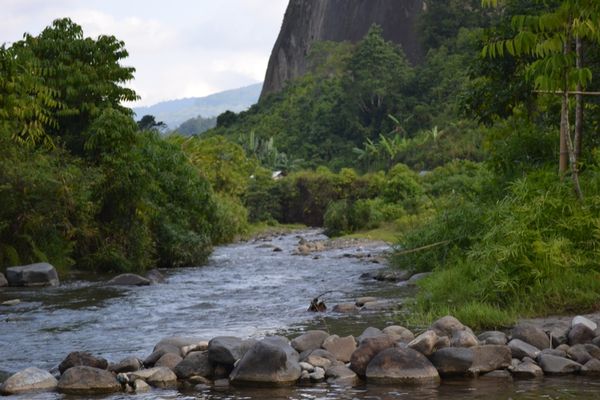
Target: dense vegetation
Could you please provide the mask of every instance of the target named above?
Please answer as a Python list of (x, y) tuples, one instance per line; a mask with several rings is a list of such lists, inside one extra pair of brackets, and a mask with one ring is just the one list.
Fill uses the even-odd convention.
[[(587, 94), (598, 91), (600, 71), (600, 3), (588, 1), (462, 1), (430, 0), (419, 25), (428, 54), (422, 65), (409, 65), (399, 47), (384, 40), (377, 25), (357, 44), (324, 42), (313, 46), (310, 72), (243, 113), (224, 112), (216, 119), (217, 127), (201, 135), (159, 137), (154, 125), (136, 124), (121, 103), (136, 96), (121, 86), (134, 72), (117, 64), (126, 54), (122, 43), (111, 37), (83, 38), (80, 28), (67, 20), (59, 20), (41, 34), (0, 50), (0, 140), (6, 155), (0, 161), (0, 193), (6, 205), (0, 211), (0, 261), (3, 265), (47, 259), (59, 265), (106, 270), (142, 270), (151, 266), (188, 265), (202, 261), (212, 244), (230, 241), (252, 223), (299, 223), (323, 227), (333, 236), (383, 227), (399, 244), (392, 263), (399, 268), (433, 273), (420, 283), (422, 289), (414, 306), (415, 318), (453, 314), (471, 326), (502, 326), (520, 316), (596, 309), (600, 292), (600, 208), (599, 97)], [(102, 53), (101, 66), (87, 60), (83, 48)], [(60, 64), (53, 61), (53, 49), (61, 49)], [(283, 178), (274, 179), (274, 171), (282, 172)]]

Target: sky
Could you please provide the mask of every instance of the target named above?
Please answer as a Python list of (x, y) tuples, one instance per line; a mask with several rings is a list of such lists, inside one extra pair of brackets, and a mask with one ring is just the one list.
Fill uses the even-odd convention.
[(0, 0), (0, 43), (10, 43), (21, 39), (25, 32), (37, 35), (56, 18), (68, 17), (83, 27), (85, 35), (94, 38), (102, 34), (112, 35), (125, 42), (130, 57), (121, 64), (136, 67), (135, 80), (129, 84), (143, 99), (128, 106), (146, 106), (165, 100), (189, 97), (200, 97), (225, 90), (242, 87), (263, 81), (271, 50), (279, 32), (288, 0), (7, 0)]

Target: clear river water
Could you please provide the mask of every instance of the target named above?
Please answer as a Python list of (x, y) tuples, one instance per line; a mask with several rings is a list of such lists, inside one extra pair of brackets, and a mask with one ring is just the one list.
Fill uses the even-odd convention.
[[(358, 336), (366, 326), (383, 327), (396, 322), (400, 309), (351, 315), (317, 314), (306, 312), (310, 300), (321, 293), (328, 292), (323, 298), (328, 305), (352, 301), (360, 295), (391, 299), (399, 303), (413, 295), (413, 289), (360, 278), (362, 274), (383, 268), (369, 257), (387, 250), (386, 246), (374, 245), (364, 247), (328, 250), (308, 256), (293, 255), (301, 236), (307, 240), (326, 239), (319, 231), (313, 230), (278, 236), (261, 241), (254, 241), (218, 247), (206, 266), (166, 271), (166, 283), (143, 287), (110, 287), (99, 281), (76, 279), (63, 281), (60, 287), (39, 289), (11, 288), (0, 290), (0, 302), (20, 298), (20, 304), (0, 307), (0, 381), (16, 371), (33, 366), (53, 371), (70, 351), (88, 351), (114, 362), (131, 355), (144, 359), (160, 339), (169, 336), (189, 336), (206, 339), (221, 335), (258, 338), (270, 334), (293, 335), (305, 329), (326, 329), (339, 335), (352, 334)], [(564, 377), (531, 381), (467, 380), (445, 381), (437, 388), (419, 388), (379, 386), (340, 387), (325, 384), (276, 389), (207, 389), (201, 392), (186, 392), (157, 390), (137, 395), (123, 394), (100, 397), (109, 400), (206, 399), (216, 400), (269, 399), (346, 399), (350, 400), (385, 399), (596, 399), (600, 398), (600, 380), (578, 377)], [(48, 400), (89, 398), (49, 393), (12, 397), (16, 399)], [(272, 246), (282, 249), (275, 253)]]

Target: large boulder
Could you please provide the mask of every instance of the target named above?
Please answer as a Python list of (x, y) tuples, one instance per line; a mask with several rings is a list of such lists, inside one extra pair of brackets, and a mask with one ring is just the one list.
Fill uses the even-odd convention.
[(542, 369), (536, 364), (529, 360), (520, 363), (512, 369), (512, 373), (514, 377), (524, 379), (531, 379), (543, 377), (544, 374)]
[(287, 385), (295, 383), (301, 377), (301, 369), (298, 361), (299, 357), (298, 353), (290, 346), (285, 338), (277, 337), (268, 337), (255, 343), (243, 356), (230, 375), (231, 384), (262, 385), (266, 384), (273, 385)]
[(415, 337), (413, 333), (408, 329), (404, 327), (400, 326), (393, 325), (387, 327), (383, 329), (383, 333), (384, 333), (390, 336), (395, 340), (399, 342), (408, 343), (412, 341)]
[(242, 340), (241, 338), (228, 336), (223, 336), (219, 337), (216, 337), (209, 341), (208, 350), (208, 355), (211, 362), (231, 366), (238, 360), (242, 358), (249, 348), (253, 346), (256, 342), (255, 340)]
[(539, 364), (542, 369), (546, 374), (555, 375), (561, 375), (575, 373), (581, 371), (582, 365), (574, 361), (569, 359), (548, 354), (541, 354), (539, 358)]
[(592, 340), (596, 337), (594, 330), (590, 329), (590, 327), (583, 323), (579, 323), (571, 327), (569, 331), (568, 336), (568, 342), (570, 346), (576, 345), (577, 344), (581, 344), (592, 343)]
[(473, 363), (473, 349), (460, 347), (448, 347), (439, 350), (432, 354), (430, 358), (431, 361), (442, 377), (451, 376), (466, 376)]
[(450, 345), (453, 347), (471, 347), (478, 346), (479, 342), (476, 336), (472, 333), (466, 330), (457, 330), (452, 334)]
[(571, 323), (571, 327), (572, 327), (578, 324), (582, 324), (587, 326), (588, 327), (593, 331), (595, 331), (598, 327), (597, 323), (596, 323), (585, 317), (581, 316), (578, 316), (574, 317)]
[(300, 353), (304, 352), (304, 351), (317, 349), (321, 347), (325, 339), (330, 336), (327, 332), (318, 330), (311, 330), (297, 337), (291, 341), (291, 345), (294, 349)]
[(6, 278), (3, 273), (0, 272), (0, 287), (4, 287), (8, 286), (8, 282)]
[(131, 372), (136, 371), (142, 368), (143, 364), (137, 357), (129, 357), (122, 360), (115, 364), (110, 364), (108, 368), (110, 372), (120, 373)]
[(390, 337), (386, 335), (382, 335), (374, 338), (368, 338), (361, 342), (358, 348), (354, 352), (351, 357), (350, 364), (350, 369), (360, 376), (365, 376), (366, 370), (368, 365), (377, 354), (384, 350), (395, 346), (395, 341)]
[(333, 355), (337, 360), (345, 363), (349, 362), (353, 353), (357, 347), (355, 339), (353, 336), (340, 337), (336, 335), (329, 336), (323, 343), (322, 347)]
[(9, 267), (6, 271), (6, 277), (10, 286), (59, 286), (59, 278), (56, 270), (50, 263), (38, 263), (29, 265)]
[(202, 351), (200, 352), (192, 352), (187, 355), (183, 361), (182, 361), (175, 367), (174, 371), (178, 378), (185, 379), (195, 376), (201, 376), (207, 378), (213, 377), (214, 371), (214, 365), (209, 361), (208, 351)]
[(591, 376), (600, 376), (600, 360), (594, 358), (594, 359), (589, 360), (582, 368), (580, 372), (582, 375)]
[(466, 329), (466, 328), (459, 320), (454, 317), (450, 316), (446, 316), (437, 320), (430, 326), (429, 330), (433, 330), (438, 336), (445, 336), (452, 337), (455, 331), (462, 331)]
[(512, 357), (521, 360), (525, 357), (529, 357), (532, 359), (536, 359), (541, 352), (538, 348), (519, 339), (513, 339), (508, 343), (509, 349), (510, 347), (512, 353)]
[(344, 385), (352, 386), (358, 383), (359, 379), (357, 374), (353, 371), (344, 365), (337, 365), (329, 367), (326, 371), (327, 382), (331, 384)]
[(177, 354), (171, 353), (166, 353), (155, 363), (155, 367), (165, 367), (174, 370), (177, 365), (183, 360), (183, 358)]
[(106, 359), (99, 357), (94, 356), (88, 352), (71, 352), (59, 365), (59, 372), (62, 374), (70, 368), (78, 366), (86, 366), (104, 370), (108, 369), (108, 363)]
[(551, 342), (549, 337), (544, 331), (532, 324), (526, 323), (519, 323), (512, 331), (512, 338), (521, 340), (541, 350), (551, 347)]
[(512, 355), (511, 349), (505, 345), (484, 345), (471, 348), (473, 351), (473, 362), (469, 370), (470, 374), (475, 375), (482, 374), (484, 373), (507, 368), (511, 365)]
[(481, 343), (485, 345), (506, 345), (508, 341), (505, 333), (498, 331), (489, 331), (479, 334), (478, 338)]
[(108, 285), (123, 286), (147, 286), (151, 284), (150, 280), (139, 275), (130, 273), (125, 273), (127, 274), (122, 274), (117, 276), (113, 278), (107, 282)]
[(374, 327), (367, 327), (357, 339), (358, 343), (360, 344), (364, 340), (368, 338), (372, 338), (380, 336), (385, 334), (379, 329)]
[(590, 354), (586, 348), (586, 345), (581, 344), (577, 344), (569, 348), (567, 354), (569, 357), (571, 359), (582, 365), (586, 363), (593, 358)]
[(75, 366), (67, 370), (62, 375), (58, 383), (58, 390), (63, 393), (70, 394), (89, 395), (115, 393), (121, 391), (121, 386), (112, 373), (106, 370), (85, 366)]
[(370, 382), (389, 384), (438, 384), (440, 380), (438, 372), (428, 359), (420, 353), (409, 348), (389, 348), (376, 355), (369, 364), (366, 370), (366, 378)]
[(9, 377), (0, 387), (0, 394), (7, 395), (11, 395), (39, 391), (51, 391), (56, 389), (58, 382), (49, 372), (33, 367), (31, 367), (20, 371)]
[(409, 347), (427, 356), (431, 355), (434, 351), (438, 342), (438, 336), (434, 330), (428, 330), (418, 336), (408, 344), (408, 348)]
[(168, 368), (164, 367), (153, 367), (155, 368), (146, 369), (138, 371), (133, 372), (128, 375), (129, 380), (133, 382), (139, 379), (144, 381), (152, 386), (160, 388), (171, 388), (177, 386), (177, 377), (173, 371)]

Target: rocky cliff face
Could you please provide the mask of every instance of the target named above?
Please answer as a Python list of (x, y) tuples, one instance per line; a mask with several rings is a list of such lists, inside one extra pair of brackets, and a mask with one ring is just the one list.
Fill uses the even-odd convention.
[(356, 42), (363, 38), (372, 24), (379, 24), (383, 28), (385, 39), (401, 44), (409, 60), (416, 64), (422, 57), (422, 50), (417, 37), (416, 20), (423, 8), (423, 0), (290, 0), (280, 33), (271, 55), (261, 97), (279, 91), (287, 81), (306, 73), (308, 55), (312, 43), (323, 40)]

